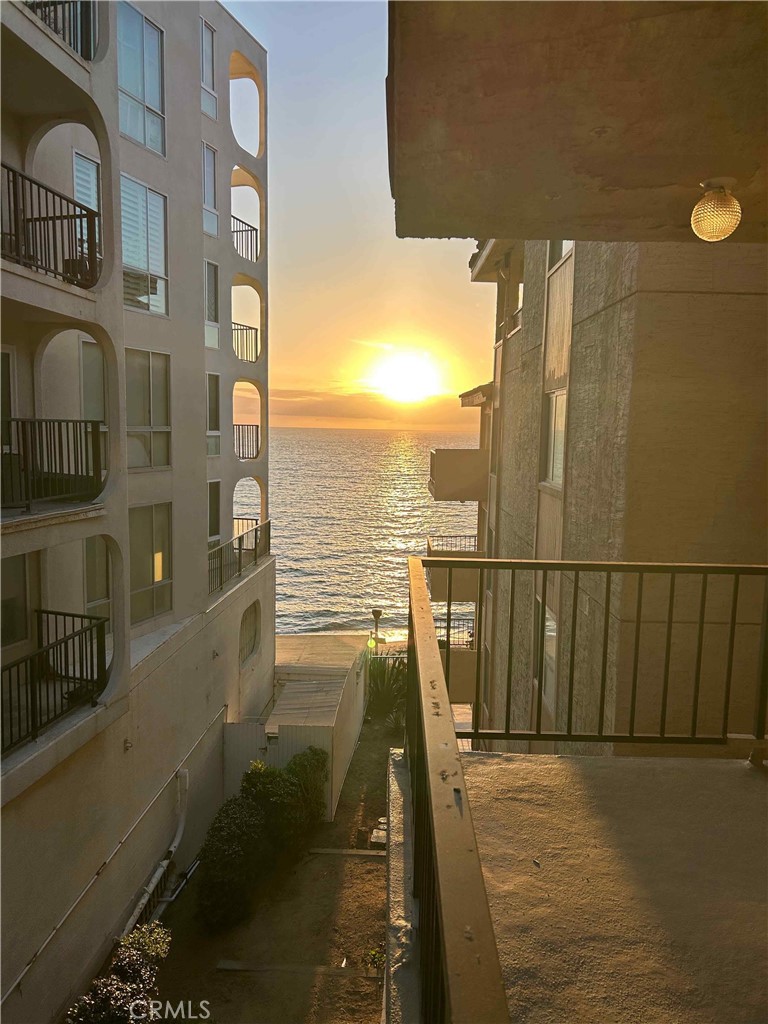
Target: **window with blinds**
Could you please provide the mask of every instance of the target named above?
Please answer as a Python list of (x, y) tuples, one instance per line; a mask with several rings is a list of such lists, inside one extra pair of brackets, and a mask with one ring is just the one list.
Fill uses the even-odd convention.
[(220, 376), (216, 374), (206, 374), (207, 406), (207, 456), (215, 456), (220, 454)]
[(206, 260), (204, 264), (205, 288), (205, 346), (209, 348), (219, 348), (219, 269), (217, 264)]
[(161, 155), (165, 152), (164, 80), (163, 57), (164, 48), (162, 31), (133, 7), (123, 0), (118, 5), (118, 56), (119, 124), (121, 133)]
[(202, 148), (203, 180), (203, 231), (209, 235), (218, 236), (217, 190), (216, 171), (216, 152), (209, 144), (203, 143)]
[(138, 469), (170, 467), (171, 438), (170, 413), (170, 358), (167, 354), (125, 348), (126, 374), (127, 456), (128, 469)]
[(172, 610), (172, 528), (171, 503), (157, 504), (129, 508), (130, 584), (131, 593), (130, 602), (131, 624), (137, 623)]
[(215, 87), (215, 31), (207, 22), (201, 19), (201, 111), (216, 121), (217, 118), (217, 99)]
[[(74, 200), (100, 214), (100, 170), (98, 162), (75, 151), (74, 156)], [(100, 253), (101, 248), (100, 239), (100, 220), (96, 219), (96, 237), (97, 247)]]
[(166, 231), (166, 199), (143, 184), (123, 175), (121, 179), (123, 288), (124, 305), (129, 308), (167, 315), (168, 308), (167, 254)]

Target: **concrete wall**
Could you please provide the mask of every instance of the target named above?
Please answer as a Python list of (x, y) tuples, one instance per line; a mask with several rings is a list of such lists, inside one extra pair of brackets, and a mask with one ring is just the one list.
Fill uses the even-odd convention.
[[(116, 4), (100, 4), (100, 45), (94, 62), (80, 61), (22, 4), (4, 5), (4, 67), (12, 69), (15, 88), (2, 91), (4, 160), (71, 196), (74, 147), (101, 160), (104, 260), (98, 285), (88, 291), (3, 260), (3, 344), (14, 347), (17, 416), (79, 416), (79, 335), (94, 337), (104, 352), (108, 394), (109, 474), (99, 502), (70, 512), (3, 523), (3, 555), (27, 554), (34, 585), (29, 597), (35, 608), (48, 595), (82, 610), (83, 541), (94, 534), (107, 538), (112, 564), (113, 659), (109, 684), (96, 708), (80, 708), (3, 760), (3, 1012), (10, 1024), (54, 1020), (98, 969), (176, 830), (180, 813), (176, 775), (179, 767), (190, 771), (186, 828), (175, 858), (179, 869), (189, 865), (224, 794), (224, 723), (260, 713), (271, 702), (274, 671), (274, 559), (265, 556), (253, 573), (209, 598), (207, 555), (207, 481), (221, 479), (223, 540), (231, 536), (231, 503), (236, 482), (245, 475), (259, 478), (265, 514), (268, 506), (268, 439), (256, 461), (240, 463), (232, 446), (232, 390), (235, 380), (249, 380), (268, 394), (266, 52), (219, 4), (137, 2), (136, 6), (164, 30), (166, 156), (161, 156), (120, 135), (118, 121)], [(168, 317), (123, 308), (120, 221), (120, 172), (130, 175), (167, 197)], [(125, 347), (171, 355), (171, 469), (126, 470)], [(131, 627), (128, 507), (171, 501), (173, 522), (173, 610)], [(230, 230), (230, 174), (238, 164), (260, 187), (260, 258), (254, 263), (236, 254)], [(254, 365), (237, 359), (231, 341), (230, 285), (245, 275), (261, 294), (261, 357)], [(230, 77), (253, 77), (259, 89), (260, 147), (255, 157), (241, 149), (230, 125)], [(217, 121), (200, 113), (200, 16), (216, 28)], [(219, 237), (202, 233), (202, 141), (217, 149)], [(204, 348), (203, 259), (219, 264), (220, 349)], [(221, 376), (222, 455), (206, 457), (205, 372)], [(257, 599), (261, 606), (261, 644), (243, 666), (238, 659), (242, 613)], [(266, 401), (261, 410), (262, 437), (268, 436)], [(40, 110), (40, 118), (22, 117), (25, 109)]]

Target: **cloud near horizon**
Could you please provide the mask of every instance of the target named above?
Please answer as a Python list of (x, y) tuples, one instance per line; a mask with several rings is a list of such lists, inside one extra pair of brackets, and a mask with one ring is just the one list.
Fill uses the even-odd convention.
[(437, 428), (472, 431), (478, 428), (477, 411), (463, 409), (457, 396), (442, 396), (412, 404), (398, 404), (372, 392), (345, 393), (304, 389), (278, 389), (270, 390), (270, 419), (277, 425), (325, 425), (323, 421), (331, 421), (327, 425), (340, 426), (342, 420), (359, 427)]

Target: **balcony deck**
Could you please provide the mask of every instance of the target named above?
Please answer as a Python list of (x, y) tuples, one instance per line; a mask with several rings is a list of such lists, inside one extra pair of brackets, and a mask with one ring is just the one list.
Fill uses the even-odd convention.
[(765, 817), (767, 773), (740, 762), (704, 759), (571, 757), (469, 753), (462, 758), (511, 1020), (610, 1022), (617, 1024), (722, 1021), (746, 1024), (762, 1019), (768, 1004), (766, 926), (767, 850)]

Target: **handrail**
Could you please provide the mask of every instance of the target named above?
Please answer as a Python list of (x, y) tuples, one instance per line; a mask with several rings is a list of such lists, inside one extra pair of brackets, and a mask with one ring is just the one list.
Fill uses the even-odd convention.
[(237, 356), (244, 361), (255, 362), (259, 359), (259, 329), (253, 326), (237, 323), (232, 321), (232, 332), (233, 348)]
[(25, 6), (29, 9), (76, 53), (87, 61), (92, 61), (96, 46), (97, 15), (96, 4), (90, 0), (24, 0)]
[(98, 280), (100, 269), (98, 251), (100, 232), (100, 217), (99, 213), (3, 162), (2, 167), (2, 197), (1, 218), (3, 258), (72, 284), (87, 288), (93, 287)]
[(414, 894), (419, 900), (419, 938), (423, 1024), (440, 1021), (449, 1024), (499, 1024), (508, 1020), (507, 1002), (467, 792), (421, 559), (409, 557), (410, 587), (406, 745), (411, 784), (414, 843)]
[(622, 562), (601, 561), (502, 559), (440, 556), (442, 557), (422, 557), (424, 567), (440, 568), (500, 570), (549, 570), (562, 571), (634, 573), (638, 572), (668, 574), (672, 573), (681, 574), (764, 575), (768, 572), (768, 565), (754, 564), (680, 563)]
[(258, 424), (233, 424), (233, 442), (235, 452), (239, 459), (244, 460), (248, 460), (257, 458), (259, 454), (260, 444), (260, 428)]
[(31, 509), (33, 501), (58, 499), (93, 500), (103, 488), (102, 440), (100, 435), (104, 422), (96, 420), (12, 418), (0, 420), (1, 451), (0, 456), (0, 475), (2, 482), (2, 507)]
[(259, 232), (258, 228), (239, 218), (231, 215), (231, 229), (235, 248), (239, 255), (253, 262), (257, 261), (259, 254)]
[[(88, 700), (93, 704), (106, 685), (107, 679), (106, 650), (106, 631), (108, 620), (103, 617), (42, 610), (36, 610), (37, 644), (35, 651), (2, 666), (2, 753), (37, 736), (45, 728)], [(86, 624), (67, 631), (67, 619), (74, 625), (76, 620)], [(44, 634), (59, 633), (60, 626), (63, 632), (44, 644)]]
[(472, 551), (476, 552), (478, 549), (478, 538), (476, 533), (474, 534), (459, 534), (436, 536), (429, 535), (427, 538), (428, 546), (434, 550), (447, 551)]
[(266, 520), (255, 527), (234, 536), (231, 540), (208, 550), (208, 577), (209, 595), (221, 589), (229, 582), (257, 565), (260, 557), (270, 553), (271, 543), (271, 520)]

